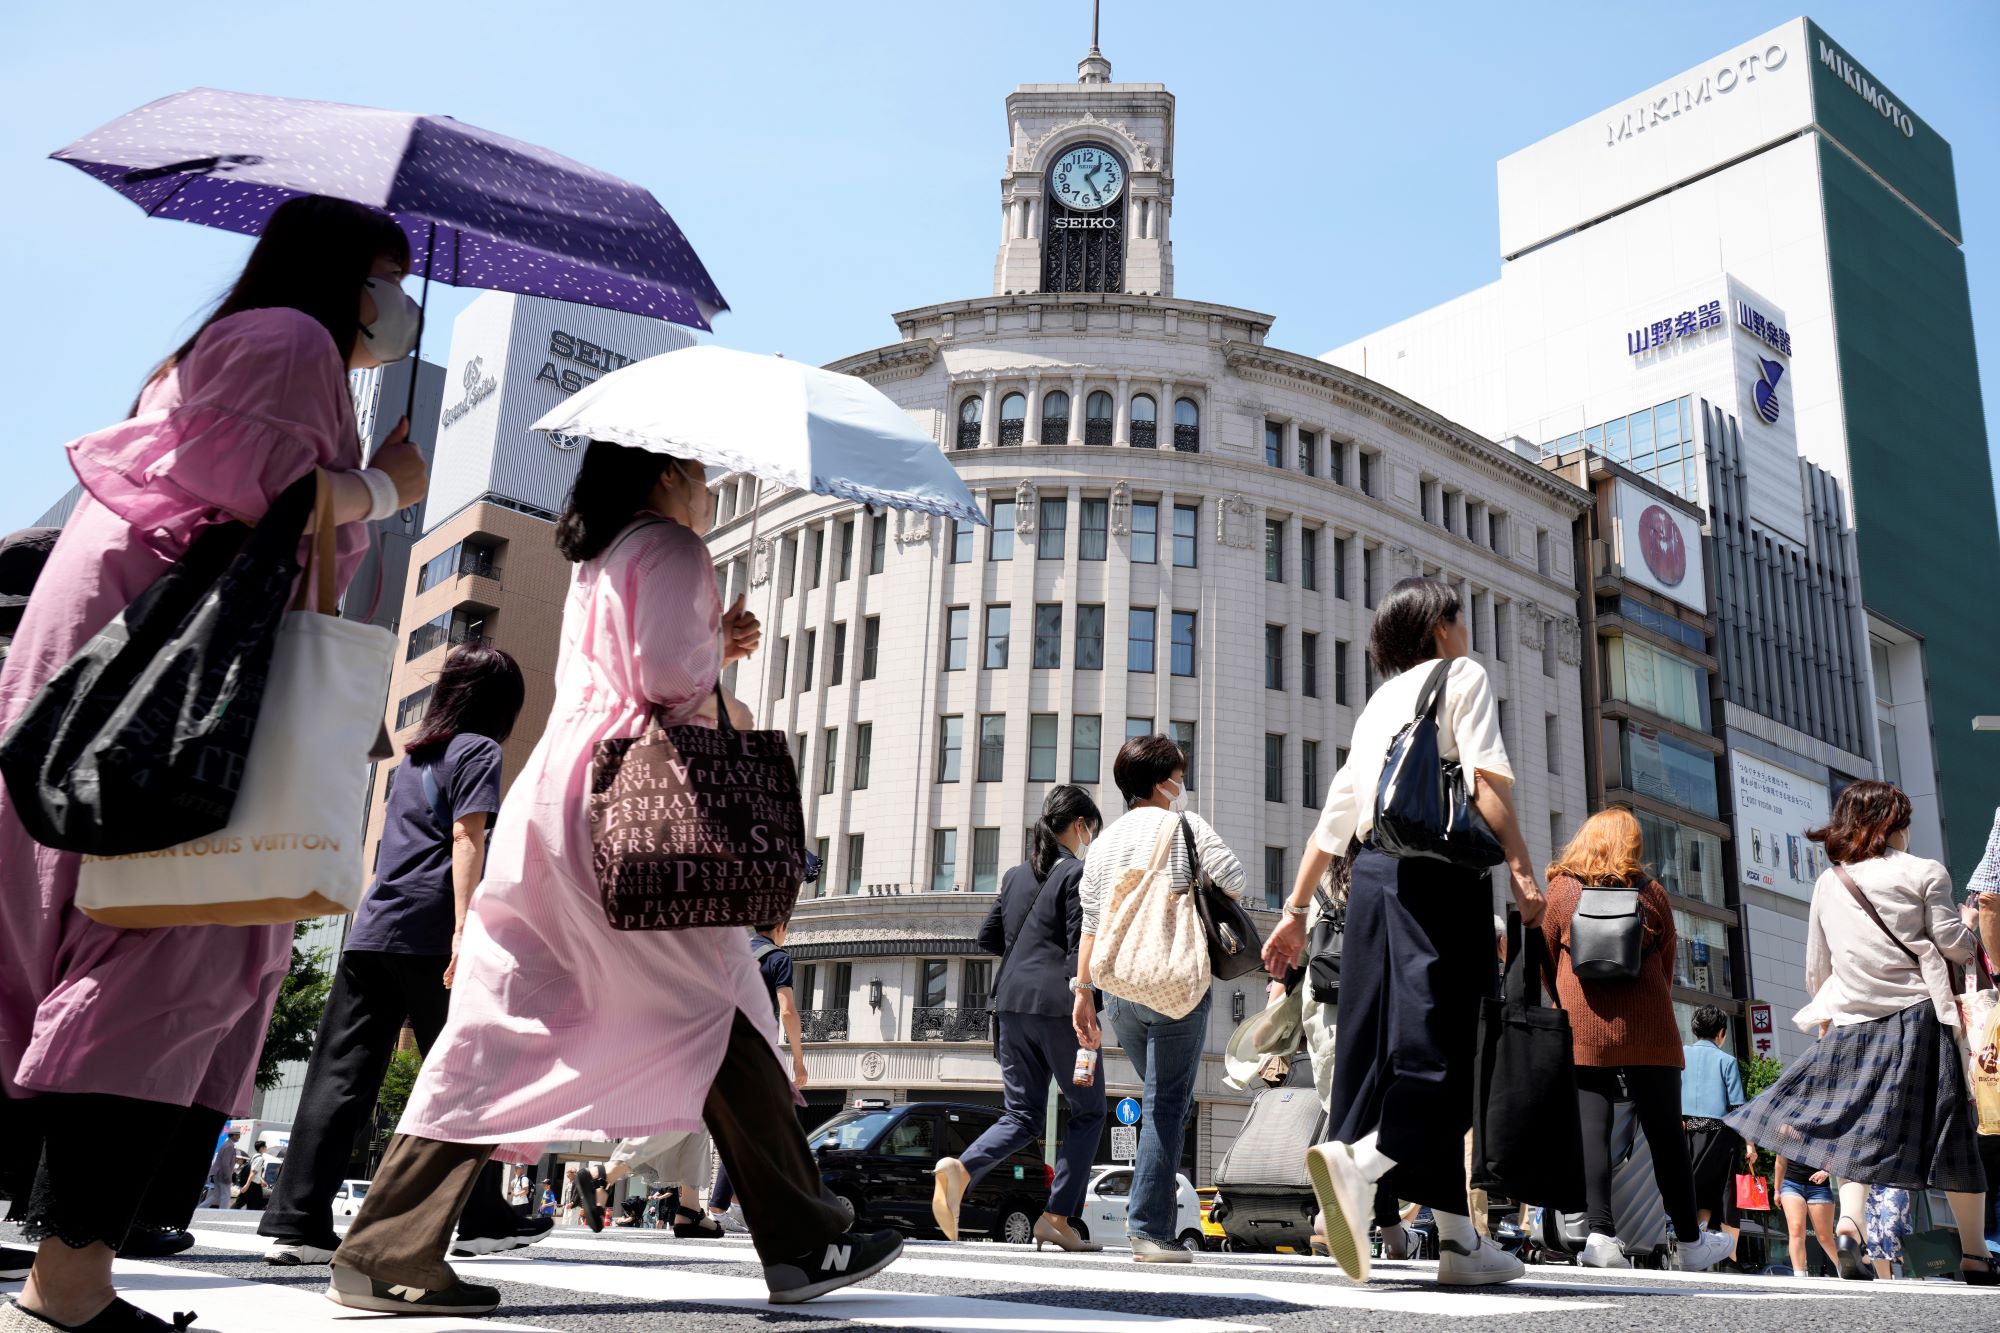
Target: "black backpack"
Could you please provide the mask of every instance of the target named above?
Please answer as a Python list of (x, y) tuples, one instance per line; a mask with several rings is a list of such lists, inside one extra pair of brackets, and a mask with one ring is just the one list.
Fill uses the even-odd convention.
[(1568, 949), (1574, 974), (1584, 981), (1626, 981), (1639, 977), (1644, 943), (1644, 917), (1640, 889), (1610, 885), (1582, 887), (1570, 925)]

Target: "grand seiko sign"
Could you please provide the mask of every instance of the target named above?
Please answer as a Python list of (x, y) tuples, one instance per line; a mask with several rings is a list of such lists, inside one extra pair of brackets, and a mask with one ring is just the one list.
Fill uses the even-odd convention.
[(463, 373), (464, 396), (460, 402), (444, 410), (440, 418), (440, 430), (449, 429), (495, 392), (497, 385), (497, 378), (483, 374), (483, 357), (474, 356), (467, 364)]

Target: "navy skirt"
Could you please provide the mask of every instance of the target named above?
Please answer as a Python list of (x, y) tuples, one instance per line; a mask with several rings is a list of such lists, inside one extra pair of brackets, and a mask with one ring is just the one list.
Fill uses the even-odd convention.
[(1893, 1188), (1980, 1192), (1988, 1187), (1978, 1151), (1975, 1119), (1954, 1039), (1926, 1000), (1892, 1015), (1862, 1023), (1834, 1027), (1759, 1097), (1729, 1113), (1724, 1121), (1748, 1141), (1843, 1180)]

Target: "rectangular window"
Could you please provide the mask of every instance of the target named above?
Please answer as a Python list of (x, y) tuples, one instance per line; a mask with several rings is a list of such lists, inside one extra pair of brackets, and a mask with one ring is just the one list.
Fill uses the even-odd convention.
[(1171, 671), (1174, 676), (1193, 677), (1196, 673), (1197, 635), (1196, 612), (1174, 611), (1172, 615), (1172, 648)]
[(1332, 591), (1336, 597), (1344, 600), (1348, 598), (1348, 552), (1349, 540), (1335, 533), (1332, 544), (1334, 561)]
[(1458, 505), (1458, 494), (1448, 489), (1441, 489), (1441, 523), (1446, 532), (1457, 532), (1455, 515)]
[(869, 574), (881, 574), (884, 570), (888, 524), (887, 515), (878, 514), (870, 517), (869, 524), (871, 545), (870, 549)]
[(1080, 518), (1079, 559), (1086, 561), (1104, 561), (1107, 556), (1108, 544), (1109, 500), (1086, 498), (1081, 501)]
[(1481, 652), (1483, 637), (1481, 629), (1484, 618), (1484, 604), (1487, 599), (1485, 594), (1475, 592), (1471, 594), (1468, 612), (1469, 620), (1468, 625), (1471, 651)]
[(1376, 605), (1376, 574), (1378, 548), (1363, 546), (1363, 566), (1362, 575), (1364, 608), (1374, 609)]
[(957, 829), (936, 829), (933, 834), (932, 861), (933, 866), (931, 892), (952, 892), (956, 890), (957, 862)]
[(1357, 457), (1359, 488), (1363, 493), (1371, 496), (1375, 495), (1374, 472), (1374, 456), (1369, 451), (1360, 451)]
[(808, 580), (807, 589), (819, 588), (824, 564), (825, 530), (821, 527), (816, 527), (808, 534), (810, 557), (807, 574)]
[(1316, 528), (1302, 528), (1300, 546), (1300, 571), (1302, 588), (1308, 591), (1318, 591), (1318, 553), (1320, 530)]
[(837, 761), (839, 732), (839, 728), (828, 728), (824, 731), (821, 757), (822, 775), (821, 794), (831, 794), (836, 788), (838, 776), (838, 765)]
[(1028, 780), (1052, 782), (1057, 779), (1057, 757), (1059, 716), (1055, 714), (1036, 714), (1031, 716)]
[[(865, 838), (864, 834), (850, 834), (847, 841), (845, 893), (849, 896), (857, 895), (862, 891)], [(810, 995), (806, 998), (809, 1006)]]
[(1488, 544), (1493, 551), (1500, 554), (1505, 554), (1503, 549), (1506, 518), (1504, 514), (1489, 511), (1487, 517), (1487, 534)]
[(781, 598), (791, 596), (794, 590), (797, 561), (798, 538), (794, 537), (787, 537), (781, 546), (779, 562), (779, 586)]
[(1288, 888), (1284, 876), (1285, 849), (1278, 847), (1265, 847), (1264, 852), (1264, 906), (1271, 910), (1278, 910), (1283, 906)]
[(1152, 735), (1154, 730), (1153, 725), (1154, 719), (1150, 717), (1127, 717), (1124, 738), (1128, 740)]
[(1314, 432), (1298, 431), (1298, 454), (1299, 470), (1306, 475), (1317, 475), (1318, 437)]
[(975, 828), (973, 844), (972, 891), (976, 893), (995, 893), (998, 887), (999, 871), (1000, 830), (996, 828)]
[(1302, 803), (1308, 807), (1318, 807), (1322, 794), (1319, 767), (1319, 742), (1315, 740), (1301, 740)]
[(1494, 632), (1493, 639), (1493, 655), (1496, 661), (1505, 662), (1510, 659), (1510, 629), (1511, 619), (1510, 604), (1496, 599), (1493, 609)]
[(1719, 798), (1715, 757), (1711, 752), (1651, 728), (1627, 721), (1620, 724), (1624, 765), (1623, 784), (1642, 794), (1664, 800), (1710, 818), (1717, 816)]
[(1173, 563), (1176, 567), (1193, 568), (1197, 566), (1197, 532), (1199, 513), (1199, 505), (1180, 505), (1176, 504), (1173, 513)]
[(1264, 634), (1264, 665), (1265, 687), (1269, 690), (1284, 690), (1283, 658), (1285, 631), (1283, 626), (1266, 624)]
[(1565, 843), (1563, 837), (1564, 827), (1563, 817), (1560, 812), (1552, 811), (1549, 818), (1550, 834), (1552, 854), (1559, 856), (1565, 848)]
[(1131, 560), (1136, 563), (1157, 563), (1159, 506), (1157, 502), (1143, 502), (1134, 502), (1131, 506)]
[(1071, 782), (1082, 784), (1095, 784), (1099, 781), (1101, 748), (1101, 719), (1099, 715), (1073, 715)]
[(1266, 420), (1265, 425), (1265, 462), (1269, 467), (1282, 467), (1282, 446), (1284, 430), (1282, 423)]
[[(1704, 732), (1711, 730), (1709, 672), (1632, 636), (1619, 634), (1603, 639), (1604, 686), (1606, 695)], [(1887, 678), (1878, 673), (1878, 683)]]
[(991, 531), (988, 558), (992, 561), (1011, 561), (1014, 553), (1017, 517), (1017, 505), (1015, 500), (995, 500), (991, 502)]
[(985, 1010), (991, 1006), (992, 959), (967, 959), (962, 966), (960, 1008), (967, 1010)]
[(404, 697), (399, 703), (397, 711), (397, 730), (403, 730), (411, 726), (422, 717), (426, 709), (434, 687), (426, 685)]
[(1067, 498), (1040, 499), (1038, 511), (1037, 558), (1059, 560), (1064, 556), (1067, 519)]
[(1171, 724), (1171, 737), (1182, 750), (1185, 766), (1184, 782), (1187, 790), (1192, 793), (1196, 788), (1196, 724), (1191, 721), (1175, 721)]
[(1265, 797), (1266, 802), (1278, 803), (1284, 800), (1283, 765), (1284, 737), (1280, 734), (1266, 733), (1264, 740), (1265, 773), (1264, 777)]
[(1561, 743), (1559, 717), (1553, 713), (1545, 716), (1545, 739), (1547, 755), (1547, 769), (1552, 774), (1560, 774), (1560, 749)]
[[(830, 840), (824, 836), (815, 840), (814, 852), (823, 868), (830, 866)], [(819, 890), (819, 885), (815, 885), (816, 897)]]
[(816, 679), (815, 669), (816, 659), (817, 631), (810, 629), (805, 632), (803, 642), (803, 659), (799, 685), (800, 691), (808, 691), (815, 687)]
[(836, 581), (845, 581), (851, 577), (855, 539), (855, 520), (849, 519), (841, 522), (839, 526), (838, 569)]
[[(1643, 858), (1667, 892), (1718, 906), (1725, 904), (1720, 841), (1716, 837), (1644, 811), (1633, 811), (1641, 826)], [(1753, 858), (1761, 848), (1753, 842)]]
[(1099, 670), (1103, 669), (1105, 608), (1101, 605), (1078, 605), (1077, 612), (1075, 665), (1077, 670)]
[(1128, 671), (1153, 673), (1155, 667), (1155, 645), (1157, 612), (1153, 609), (1132, 608), (1129, 613), (1128, 632)]
[(1318, 663), (1318, 634), (1309, 632), (1301, 632), (1301, 690), (1304, 697), (1315, 698), (1319, 697)]
[(803, 788), (807, 754), (807, 734), (803, 732), (795, 734), (795, 762), (800, 783)]
[(1437, 484), (1427, 479), (1420, 479), (1419, 484), (1420, 517), (1427, 523), (1435, 523), (1433, 497)]
[(1556, 622), (1551, 618), (1544, 618), (1542, 624), (1542, 668), (1545, 676), (1552, 678), (1557, 674), (1557, 655)]
[(1283, 582), (1283, 554), (1284, 520), (1267, 519), (1264, 526), (1265, 578), (1267, 582)]
[(1547, 576), (1551, 573), (1551, 544), (1548, 530), (1537, 528), (1536, 545), (1537, 569), (1540, 574)]
[(973, 558), (974, 540), (977, 525), (968, 521), (959, 519), (950, 519), (950, 551), (949, 562), (955, 564), (970, 562)]
[(983, 661), (985, 669), (1005, 669), (1008, 664), (1011, 616), (1009, 605), (987, 606), (985, 613), (985, 643)]
[(865, 680), (875, 679), (877, 672), (880, 641), (880, 616), (868, 616), (864, 622), (862, 657), (860, 679)]
[(980, 716), (977, 780), (981, 782), (996, 782), (1004, 779), (1005, 733), (1005, 714), (989, 714)]
[(1329, 477), (1337, 485), (1346, 485), (1346, 477), (1345, 456), (1347, 447), (1345, 442), (1330, 439), (1328, 456), (1329, 464)]
[(927, 1008), (940, 1008), (946, 1004), (946, 984), (947, 964), (945, 960), (923, 960), (921, 976), (921, 1005)]
[(872, 723), (860, 723), (857, 728), (855, 750), (853, 790), (867, 790), (869, 785), (872, 756)]
[(939, 782), (956, 782), (960, 780), (963, 739), (963, 717), (954, 715), (941, 718), (938, 778)]
[(1346, 705), (1350, 703), (1349, 686), (1349, 664), (1350, 644), (1346, 641), (1336, 640), (1334, 644), (1334, 700), (1337, 704)]
[(774, 678), (774, 696), (782, 696), (786, 691), (787, 675), (791, 651), (791, 640), (789, 636), (781, 636), (778, 641), (777, 650), (772, 663)]
[(970, 608), (960, 606), (947, 608), (946, 656), (945, 671), (965, 670), (967, 662)]
[(829, 686), (837, 686), (843, 684), (847, 643), (847, 623), (838, 621), (833, 627), (832, 650), (830, 656), (830, 664)]
[(1061, 668), (1062, 618), (1063, 609), (1060, 603), (1035, 605), (1033, 667), (1040, 669)]

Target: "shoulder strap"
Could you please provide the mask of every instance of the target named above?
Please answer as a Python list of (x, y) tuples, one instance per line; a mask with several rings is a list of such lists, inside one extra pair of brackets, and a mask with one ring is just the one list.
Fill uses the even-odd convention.
[(1908, 945), (1887, 926), (1876, 908), (1859, 887), (1844, 866), (1835, 864), (1833, 870), (1857, 903), (1877, 926), (1913, 964), (1921, 968), (1921, 960)]
[(1184, 814), (1179, 818), (1179, 832), (1189, 864), (1191, 886), (1199, 887), (1202, 883), (1204, 870), (1190, 823)]
[(753, 957), (759, 961), (769, 953), (775, 950), (778, 946), (767, 937), (760, 934), (753, 934), (750, 947)]
[(651, 527), (666, 524), (666, 519), (653, 519), (629, 526), (597, 559), (600, 565), (614, 553), (631, 537), (641, 531)]
[(1435, 716), (1453, 660), (1448, 658), (1440, 661), (1430, 674), (1419, 696), (1414, 717), (1419, 718)]

